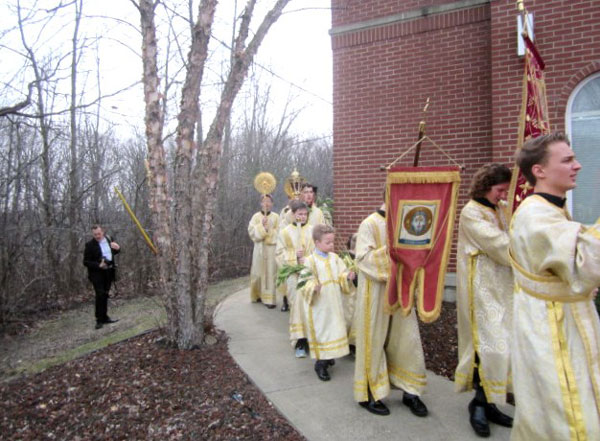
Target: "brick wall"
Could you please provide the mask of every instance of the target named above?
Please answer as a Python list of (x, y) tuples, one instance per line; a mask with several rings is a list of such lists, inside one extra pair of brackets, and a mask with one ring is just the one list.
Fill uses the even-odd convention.
[(332, 19), (334, 27), (339, 26), (386, 17), (427, 7), (451, 3), (447, 0), (332, 0)]
[[(600, 1), (588, 0), (526, 0), (527, 10), (534, 15), (535, 44), (545, 62), (546, 85), (551, 129), (565, 131), (565, 115), (568, 99), (576, 85), (587, 76), (600, 70)], [(517, 138), (518, 114), (521, 102), (522, 60), (515, 55), (517, 42), (515, 33), (516, 21), (513, 1), (504, 0), (491, 2), (492, 69), (493, 123), (493, 156), (495, 160), (506, 162), (512, 161)]]
[[(385, 174), (378, 169), (396, 158), (416, 141), (418, 124), (425, 101), (429, 96), (431, 103), (426, 118), (428, 135), (453, 157), (465, 166), (460, 192), (459, 211), (466, 201), (466, 194), (472, 173), (483, 164), (492, 160), (511, 164), (515, 146), (521, 97), (522, 61), (516, 54), (516, 13), (514, 0), (498, 0), (464, 9), (428, 15), (411, 20), (363, 28), (353, 32), (336, 33), (336, 28), (413, 11), (426, 6), (456, 3), (447, 1), (351, 0), (332, 0), (334, 99), (334, 195), (336, 206), (335, 222), (340, 246), (357, 229), (361, 220), (380, 205)], [(592, 24), (600, 22), (600, 1), (527, 0), (526, 5), (535, 16), (535, 40), (547, 65), (547, 84), (552, 127), (564, 130), (564, 114), (569, 95), (580, 80), (600, 69), (600, 27)], [(448, 165), (449, 161), (430, 145), (425, 145), (421, 157), (421, 165)], [(409, 154), (401, 164), (411, 165), (413, 156)]]
[[(459, 11), (333, 37), (334, 77), (334, 198), (336, 205), (335, 223), (341, 240), (356, 230), (361, 220), (380, 205), (385, 175), (378, 167), (390, 163), (416, 141), (422, 108), (429, 96), (430, 104), (426, 118), (428, 135), (455, 159), (465, 166), (465, 177), (491, 159), (491, 148), (490, 17), (489, 4), (466, 11)], [(450, 165), (449, 161), (430, 144), (424, 144), (419, 165)], [(413, 155), (409, 154), (401, 163), (411, 166)], [(466, 188), (463, 184), (461, 191), (463, 201)]]

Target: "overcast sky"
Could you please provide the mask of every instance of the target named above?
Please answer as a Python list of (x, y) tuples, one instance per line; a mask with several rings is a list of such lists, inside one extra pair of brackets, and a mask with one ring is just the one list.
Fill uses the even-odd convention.
[[(290, 98), (293, 107), (304, 109), (296, 121), (294, 131), (301, 136), (328, 135), (332, 130), (332, 62), (330, 38), (328, 34), (331, 25), (330, 0), (292, 0), (282, 17), (272, 28), (259, 51), (254, 72), (271, 86), (272, 106), (270, 110), (276, 114)], [(88, 1), (84, 2), (84, 20), (79, 34), (90, 39), (101, 37), (100, 44), (101, 86), (103, 94), (110, 93), (139, 81), (141, 76), (139, 16), (129, 0)], [(22, 98), (27, 85), (32, 79), (31, 71), (22, 69), (24, 52), (16, 25), (15, 6), (18, 0), (8, 0), (0, 5), (0, 79), (2, 86), (1, 107)], [(25, 9), (36, 3), (34, 17), (36, 24), (28, 24), (25, 29), (26, 39), (40, 60), (45, 56), (68, 54), (73, 26), (73, 8), (67, 8), (42, 28), (47, 11), (57, 4), (59, 0), (20, 0)], [(140, 85), (129, 92), (104, 100), (102, 108), (106, 119), (122, 127), (139, 126), (143, 123), (143, 98)], [(220, 0), (213, 34), (221, 41), (230, 42), (235, 0)], [(79, 74), (80, 89), (86, 90), (90, 97), (97, 93), (95, 70), (96, 59), (93, 51), (84, 52)], [(258, 20), (275, 0), (259, 0), (253, 23), (257, 26)], [(220, 73), (218, 61), (207, 74), (215, 81)], [(217, 100), (217, 87), (204, 92), (207, 100)], [(157, 20), (157, 26), (163, 35), (168, 32), (167, 22)], [(63, 61), (63, 76), (68, 79), (69, 58)], [(172, 98), (178, 102), (181, 96), (178, 89)], [(238, 11), (242, 10), (245, 0), (238, 0)], [(189, 48), (185, 46), (180, 49), (186, 56)], [(181, 1), (174, 1), (170, 4), (186, 4)]]

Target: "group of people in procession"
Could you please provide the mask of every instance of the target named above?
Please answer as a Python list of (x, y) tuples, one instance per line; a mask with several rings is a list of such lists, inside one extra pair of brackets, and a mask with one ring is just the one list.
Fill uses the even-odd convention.
[[(473, 431), (484, 438), (490, 435), (490, 423), (512, 428), (511, 440), (600, 440), (600, 324), (594, 301), (600, 281), (600, 219), (588, 227), (572, 220), (565, 206), (567, 192), (576, 186), (576, 177), (580, 168), (566, 135), (556, 132), (528, 140), (517, 155), (516, 162), (533, 191), (508, 220), (506, 202), (512, 171), (504, 164), (486, 164), (473, 175), (468, 201), (460, 213), (456, 261), (457, 281), (458, 359), (455, 377), (456, 391), (475, 391), (467, 409)], [(316, 187), (306, 183), (297, 198), (292, 199), (279, 215), (272, 212), (273, 200), (270, 194), (261, 196), (261, 210), (252, 217), (248, 230), (254, 245), (251, 275), (251, 300), (275, 309), (278, 295), (283, 298), (282, 311), (289, 311), (289, 334), (297, 358), (309, 356), (316, 360), (314, 368), (319, 379), (327, 381), (335, 359), (355, 352), (354, 399), (366, 410), (377, 415), (388, 415), (390, 411), (383, 402), (393, 387), (403, 390), (402, 401), (415, 416), (425, 417), (429, 410), (420, 398), (426, 386), (425, 360), (415, 310), (408, 315), (387, 310), (385, 293), (390, 263), (387, 246), (385, 203), (361, 222), (356, 235), (348, 241), (348, 255), (343, 259), (334, 253), (335, 231), (315, 203)], [(499, 411), (497, 404), (505, 404), (509, 392), (515, 394), (515, 419)], [(280, 286), (276, 286), (277, 271), (283, 268), (297, 267)]]

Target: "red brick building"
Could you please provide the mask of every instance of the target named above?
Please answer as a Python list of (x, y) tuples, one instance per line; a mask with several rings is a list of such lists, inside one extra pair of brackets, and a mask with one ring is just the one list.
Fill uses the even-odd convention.
[[(511, 165), (516, 144), (524, 59), (517, 54), (517, 12), (515, 0), (332, 0), (332, 35), (334, 84), (334, 176), (335, 224), (341, 241), (355, 231), (362, 219), (379, 206), (385, 177), (379, 166), (388, 164), (415, 142), (422, 109), (427, 98), (431, 101), (426, 118), (428, 135), (467, 168), (462, 173), (459, 210), (463, 207), (472, 173), (484, 163), (495, 161)], [(589, 136), (579, 150), (573, 133), (574, 148), (580, 158), (583, 153), (600, 158), (600, 6), (599, 0), (525, 0), (525, 5), (534, 18), (535, 42), (546, 63), (546, 80), (551, 128), (570, 132), (572, 115), (591, 116), (579, 131)], [(449, 161), (429, 145), (422, 151), (420, 165), (449, 165)], [(600, 190), (600, 173), (596, 170), (591, 182)], [(412, 165), (412, 154), (408, 157), (402, 164)], [(577, 101), (574, 97), (578, 91), (583, 91)]]

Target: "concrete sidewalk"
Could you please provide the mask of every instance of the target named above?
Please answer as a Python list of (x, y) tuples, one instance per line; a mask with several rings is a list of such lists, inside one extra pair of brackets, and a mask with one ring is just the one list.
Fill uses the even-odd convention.
[[(397, 439), (421, 441), (479, 440), (469, 425), (467, 406), (473, 394), (456, 394), (452, 382), (428, 371), (428, 386), (422, 398), (429, 410), (429, 416), (425, 418), (414, 417), (401, 402), (402, 392), (395, 389), (384, 401), (391, 411), (391, 415), (382, 417), (371, 414), (354, 403), (352, 390), (354, 362), (350, 356), (336, 360), (336, 365), (329, 370), (332, 378), (329, 382), (320, 382), (313, 369), (314, 359), (296, 359), (288, 337), (288, 314), (277, 309), (269, 310), (263, 304), (250, 303), (249, 289), (245, 289), (230, 296), (217, 307), (215, 321), (217, 327), (227, 332), (230, 338), (229, 351), (240, 366), (283, 415), (310, 441), (331, 440), (384, 440)], [(492, 440), (510, 440), (510, 429), (491, 424)], [(502, 410), (512, 415), (514, 407), (503, 405)]]

